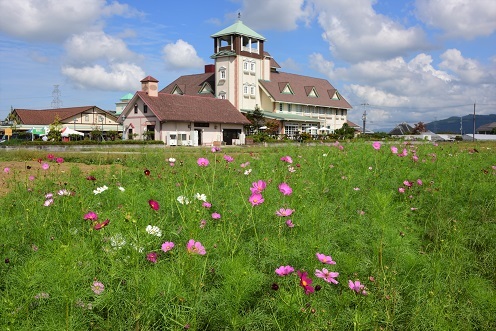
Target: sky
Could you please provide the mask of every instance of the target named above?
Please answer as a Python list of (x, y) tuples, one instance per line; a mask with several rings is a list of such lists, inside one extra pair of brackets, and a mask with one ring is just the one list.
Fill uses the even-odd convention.
[(215, 0), (207, 2), (193, 1), (133, 0), (108, 1), (104, 0), (0, 0), (0, 119), (4, 119), (12, 108), (29, 109), (46, 109), (56, 105), (64, 107), (97, 106), (106, 110), (115, 110), (115, 104), (123, 95), (140, 90), (140, 80), (149, 75), (159, 80), (159, 88), (163, 88), (181, 75), (203, 73), (205, 64), (211, 64), (214, 45), (211, 35), (236, 22), (239, 12), (244, 23), (266, 38), (265, 48), (282, 67), (279, 71), (327, 79), (354, 108), (348, 112), (348, 119), (360, 125), (365, 111), (367, 129), (393, 128), (398, 123), (426, 123), (454, 116), (463, 116), (474, 113), (481, 114), (496, 114), (496, 0)]

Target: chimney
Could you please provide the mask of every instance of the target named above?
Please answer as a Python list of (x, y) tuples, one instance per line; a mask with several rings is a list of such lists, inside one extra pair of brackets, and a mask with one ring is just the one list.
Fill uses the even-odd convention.
[(205, 65), (205, 73), (214, 73), (215, 71), (215, 64), (209, 64)]
[(158, 95), (158, 83), (159, 81), (151, 76), (148, 76), (141, 80), (142, 87), (142, 91), (147, 93), (149, 96), (153, 97), (157, 97)]

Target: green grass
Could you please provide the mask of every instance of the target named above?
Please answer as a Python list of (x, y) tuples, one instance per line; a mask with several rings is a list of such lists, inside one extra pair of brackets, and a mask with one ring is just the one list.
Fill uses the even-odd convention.
[[(385, 144), (375, 151), (369, 143), (343, 143), (341, 150), (338, 145), (224, 148), (216, 154), (207, 149), (177, 148), (99, 151), (93, 153), (53, 152), (71, 163), (70, 171), (61, 172), (55, 162), (46, 160), (46, 152), (2, 152), (2, 161), (42, 159), (50, 164), (51, 169), (1, 172), (2, 179), (13, 189), (0, 202), (0, 256), (5, 262), (0, 267), (0, 323), (5, 330), (185, 330), (311, 330), (496, 330), (496, 216), (494, 144)], [(252, 206), (249, 201), (251, 184), (259, 180), (267, 182), (262, 205)], [(319, 290), (306, 296), (295, 270), (306, 271)], [(315, 269), (339, 272), (338, 284), (330, 284), (315, 276)], [(108, 219), (110, 224), (100, 230), (94, 230), (91, 222), (82, 218), (90, 211), (98, 213), (98, 223)], [(187, 253), (186, 244), (191, 239), (198, 241), (207, 249), (205, 255)], [(348, 287), (348, 280), (359, 280), (366, 286), (367, 296), (357, 294)], [(276, 276), (275, 269), (282, 265), (292, 265), (295, 272), (284, 277)], [(97, 180), (91, 181), (77, 165), (81, 163), (95, 166), (91, 173)], [(332, 256), (335, 265), (323, 265), (316, 257), (317, 252)], [(408, 149), (409, 154), (403, 158), (391, 153), (390, 145)], [(284, 181), (294, 189), (290, 196), (283, 196), (277, 188)], [(196, 192), (205, 194), (212, 207), (207, 210), (195, 196)], [(282, 207), (295, 210), (291, 217), (278, 217), (274, 214)], [(96, 279), (105, 285), (103, 293), (95, 294), (90, 287)], [(160, 227), (161, 238), (146, 232), (147, 224)], [(165, 253), (160, 250), (164, 241), (173, 241), (176, 247)], [(196, 162), (199, 157), (208, 158), (210, 166), (200, 168)], [(159, 254), (156, 264), (146, 260), (150, 251)], [(53, 204), (44, 207), (47, 193), (54, 193)], [(150, 208), (148, 200), (156, 200), (161, 207), (157, 210)], [(109, 188), (99, 195), (92, 191), (105, 185)], [(178, 196), (188, 197), (190, 204), (180, 204)], [(293, 159), (292, 165), (279, 159), (287, 155)], [(234, 163), (225, 162), (223, 155), (233, 156)], [(211, 219), (213, 211), (222, 214), (219, 220)], [(290, 229), (284, 222), (289, 218), (296, 226)], [(57, 195), (58, 190), (67, 190), (72, 195)], [(170, 156), (177, 159), (173, 167), (169, 163)], [(404, 181), (412, 182), (411, 188), (405, 187)]]

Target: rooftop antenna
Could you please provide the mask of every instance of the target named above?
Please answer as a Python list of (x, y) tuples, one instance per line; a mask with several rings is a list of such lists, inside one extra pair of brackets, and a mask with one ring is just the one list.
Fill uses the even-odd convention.
[(242, 13), (238, 12), (238, 20), (241, 20), (241, 14)]
[(62, 102), (60, 99), (61, 94), (59, 89), (59, 85), (54, 85), (54, 89), (52, 93), (52, 95), (53, 99), (51, 103), (51, 107), (54, 109), (57, 108), (61, 108), (62, 104)]

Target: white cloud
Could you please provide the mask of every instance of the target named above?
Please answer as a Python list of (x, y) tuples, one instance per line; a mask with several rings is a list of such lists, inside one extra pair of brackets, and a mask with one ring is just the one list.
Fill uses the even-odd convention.
[(128, 61), (137, 58), (137, 55), (128, 49), (126, 44), (123, 40), (108, 35), (101, 31), (93, 31), (77, 35), (72, 36), (65, 44), (67, 55), (70, 61), (85, 62), (91, 62), (101, 59), (105, 59), (111, 62), (118, 61)]
[(487, 36), (496, 31), (496, 2), (485, 0), (416, 0), (416, 13), (419, 18), (427, 24), (436, 28), (442, 29), (445, 35), (449, 37), (459, 37), (467, 39), (471, 39), (480, 36)]
[(307, 23), (311, 15), (311, 6), (305, 6), (305, 0), (285, 0), (283, 5), (280, 0), (243, 0), (243, 8), (241, 11), (241, 17), (242, 21), (247, 23), (251, 27), (255, 29), (271, 29), (287, 31), (296, 29), (298, 27), (297, 22), (299, 21), (303, 21)]
[(378, 60), (407, 55), (411, 52), (429, 48), (424, 31), (419, 27), (406, 27), (381, 14), (376, 13), (372, 7), (373, 0), (312, 0), (318, 17), (318, 21), (324, 31), (322, 36), (329, 43), (332, 54), (337, 58), (352, 62), (359, 62), (365, 60)]
[(71, 35), (76, 33), (80, 33), (86, 30), (90, 27), (102, 26), (100, 19), (102, 15), (106, 16), (115, 15), (135, 15), (136, 11), (130, 8), (126, 5), (122, 5), (115, 1), (111, 5), (106, 5), (106, 1), (102, 0), (66, 0), (62, 1), (56, 0), (26, 0), (20, 1), (0, 0), (0, 31), (11, 36), (27, 40), (57, 42), (62, 41)]
[(496, 84), (496, 77), (492, 75), (489, 70), (485, 68), (475, 60), (464, 58), (459, 50), (455, 49), (449, 49), (440, 56), (443, 61), (440, 63), (440, 67), (444, 68), (453, 72), (457, 75), (462, 82), (469, 84), (478, 84), (489, 83)]
[(204, 65), (204, 61), (198, 56), (196, 51), (194, 47), (190, 44), (180, 39), (174, 43), (170, 43), (163, 47), (163, 58), (165, 62), (167, 68), (174, 70), (176, 69), (199, 68)]
[(119, 63), (115, 64), (111, 64), (107, 69), (100, 65), (96, 65), (78, 68), (76, 67), (66, 66), (62, 68), (62, 73), (66, 76), (79, 88), (87, 88), (112, 91), (137, 91), (140, 87), (140, 81), (145, 75), (144, 71), (138, 66), (134, 64), (124, 63)]

